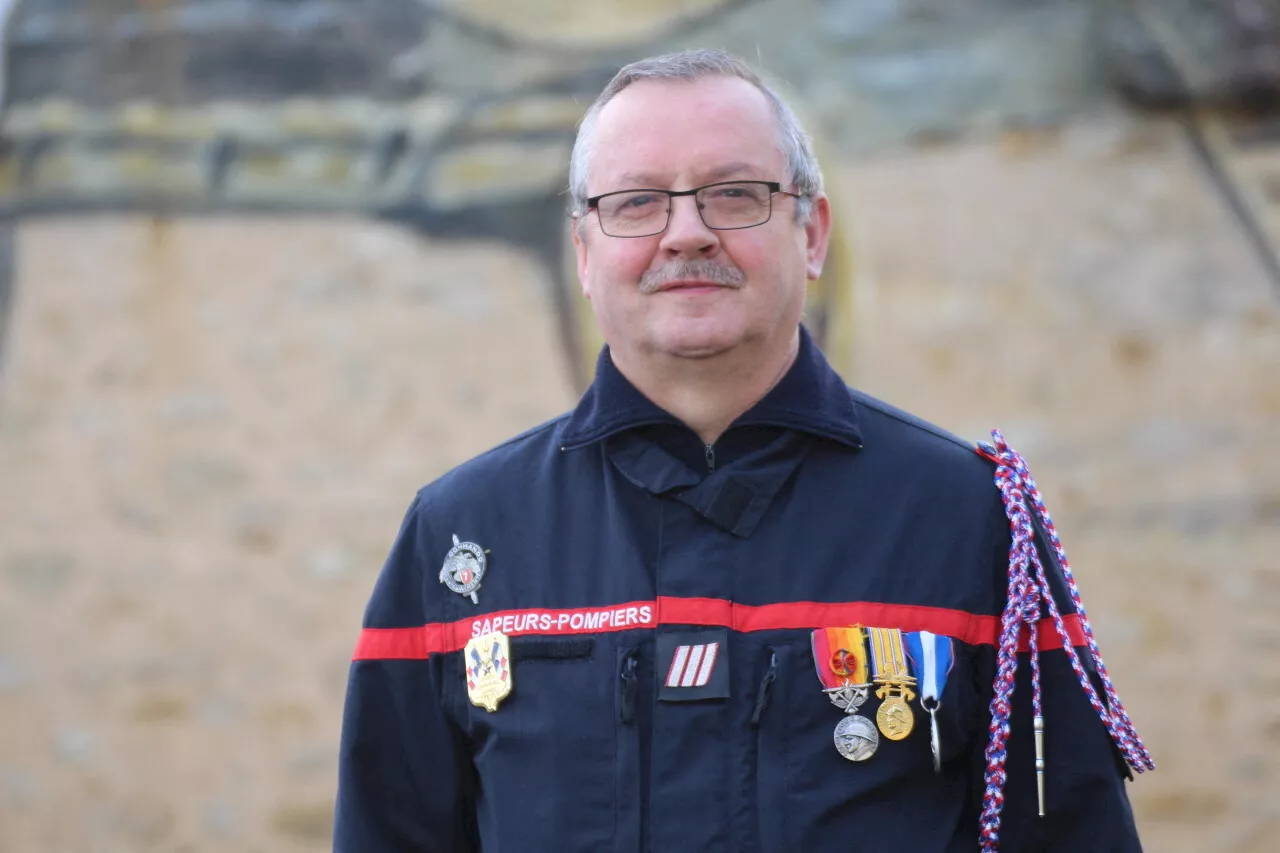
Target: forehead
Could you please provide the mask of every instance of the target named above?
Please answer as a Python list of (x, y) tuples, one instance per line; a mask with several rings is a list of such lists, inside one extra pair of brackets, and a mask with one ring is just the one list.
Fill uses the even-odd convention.
[(695, 81), (643, 81), (630, 85), (606, 104), (598, 117), (588, 177), (592, 194), (639, 185), (661, 188), (736, 177), (786, 181), (785, 162), (778, 145), (773, 112), (766, 96), (749, 82), (733, 77), (716, 77)]

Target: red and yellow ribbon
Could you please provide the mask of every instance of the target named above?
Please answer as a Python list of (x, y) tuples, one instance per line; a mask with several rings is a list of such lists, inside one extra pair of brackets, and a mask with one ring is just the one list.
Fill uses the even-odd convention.
[(815, 668), (819, 679), (826, 688), (836, 688), (848, 685), (868, 684), (868, 663), (864, 628), (858, 625), (813, 630), (811, 637)]

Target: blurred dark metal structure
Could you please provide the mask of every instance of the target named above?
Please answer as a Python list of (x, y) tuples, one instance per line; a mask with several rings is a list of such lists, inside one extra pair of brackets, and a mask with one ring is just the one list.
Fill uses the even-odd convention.
[[(359, 214), (394, 222), (430, 237), (502, 240), (528, 251), (545, 267), (572, 379), (580, 388), (589, 379), (581, 314), (565, 249), (567, 158), (581, 113), (621, 64), (669, 40), (669, 30), (694, 33), (755, 0), (720, 0), (631, 42), (600, 46), (553, 43), (470, 20), (450, 5), (422, 0), (16, 0), (5, 26), (3, 130), (0, 140), (0, 218), (129, 211), (160, 216), (223, 214)], [(13, 272), (0, 270), (0, 308)], [(819, 304), (811, 314), (821, 326), (828, 308)]]
[[(581, 112), (620, 65), (642, 55), (699, 42), (759, 43), (760, 29), (794, 17), (786, 0), (699, 0), (655, 5), (648, 25), (606, 38), (560, 35), (496, 15), (477, 17), (468, 3), (445, 0), (0, 0), (3, 50), (0, 111), (0, 246), (11, 247), (13, 223), (25, 216), (131, 213), (159, 216), (328, 214), (358, 215), (393, 222), (432, 238), (504, 241), (526, 251), (544, 268), (572, 383), (581, 388), (589, 378), (596, 334), (577, 295), (565, 237), (567, 158)], [(1097, 53), (1079, 62), (1101, 64), (1116, 89), (1138, 109), (1179, 110), (1208, 173), (1280, 287), (1280, 91), (1280, 0), (1093, 0)], [(1018, 8), (1074, 8), (1081, 0), (904, 0), (859, 7), (858, 38), (830, 49), (861, 52), (874, 46), (877, 22), (949, 21), (972, 7), (994, 21)], [(851, 253), (840, 243), (810, 297), (806, 315), (824, 348), (851, 347)], [(13, 284), (12, 249), (0, 250), (0, 366), (4, 355), (3, 330)], [(831, 17), (793, 31), (792, 62), (826, 55), (805, 48), (814, 28), (832, 27)], [(914, 36), (899, 28), (886, 49), (891, 62), (908, 61)], [(854, 7), (836, 0), (813, 0), (830, 16), (849, 17)]]
[[(556, 126), (500, 127), (493, 117), (535, 95), (588, 98), (608, 77), (608, 65), (542, 81), (522, 91), (494, 92), (463, 86), (395, 61), (438, 40), (477, 39), (479, 27), (461, 33), (458, 18), (447, 10), (405, 0), (24, 0), (8, 21), (6, 36), (4, 130), (0, 151), (0, 214), (7, 218), (91, 212), (138, 212), (158, 215), (356, 213), (398, 222), (427, 235), (507, 240), (535, 253), (555, 282), (565, 278), (562, 254), (553, 248), (563, 227), (562, 175), (546, 175), (539, 191), (485, 187), (468, 199), (455, 192), (445, 204), (431, 196), (432, 167), (451, 154), (495, 142), (555, 141), (566, 147), (572, 141), (573, 122)], [(562, 287), (553, 290), (569, 349), (576, 349), (576, 324)]]
[(1274, 286), (1280, 291), (1280, 0), (1109, 0), (1100, 6), (1099, 39), (1104, 63), (1117, 90), (1140, 108), (1177, 112), (1183, 120), (1189, 142), (1209, 177), (1254, 249)]

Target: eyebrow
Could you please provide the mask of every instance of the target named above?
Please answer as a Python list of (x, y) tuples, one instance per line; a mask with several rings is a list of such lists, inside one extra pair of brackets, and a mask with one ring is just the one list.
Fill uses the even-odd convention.
[[(712, 183), (742, 174), (755, 174), (756, 168), (745, 162), (733, 162), (714, 169), (704, 174), (703, 178), (705, 182)], [(627, 172), (620, 176), (619, 180), (622, 186), (631, 186), (658, 189), (657, 185), (662, 182), (651, 173)]]
[(734, 162), (713, 170), (706, 175), (706, 179), (712, 182), (732, 177), (742, 173), (754, 174), (756, 171), (755, 167), (745, 162)]

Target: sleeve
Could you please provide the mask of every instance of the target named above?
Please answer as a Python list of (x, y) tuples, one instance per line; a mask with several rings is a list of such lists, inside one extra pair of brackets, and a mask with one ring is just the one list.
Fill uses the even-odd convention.
[(474, 833), (473, 774), (463, 736), (446, 711), (448, 661), (422, 643), (426, 618), (424, 596), (430, 538), (423, 527), (420, 495), (410, 508), (375, 587), (365, 615), (363, 640), (372, 628), (380, 635), (375, 652), (358, 651), (350, 670), (340, 743), (334, 839), (334, 853), (464, 853), (478, 849)]
[[(1040, 633), (1043, 643), (1039, 654), (1044, 735), (1045, 816), (1039, 815), (1030, 654), (1022, 650), (1018, 655), (1005, 767), (1004, 801), (1000, 817), (999, 850), (1004, 853), (1141, 853), (1141, 846), (1124, 782), (1133, 776), (1079, 680), (1050, 620)], [(1076, 612), (1060, 565), (1040, 534), (1036, 543), (1054, 599), (1065, 620), (1074, 623)], [(991, 721), (991, 702), (998, 670), (996, 649), (981, 659), (979, 678), (986, 703), (986, 720)], [(986, 791), (986, 737), (974, 748), (979, 811)], [(1107, 701), (1087, 646), (1079, 645), (1075, 650), (1101, 701)], [(1007, 528), (997, 574), (1002, 585), (1008, 582), (1008, 541)], [(1000, 610), (1007, 599), (1007, 586), (1000, 586)], [(1078, 643), (1079, 632), (1070, 631)], [(1049, 616), (1042, 604), (1042, 616)]]

